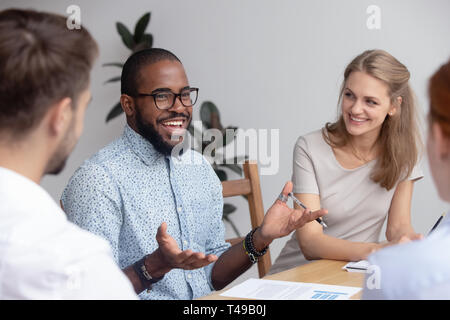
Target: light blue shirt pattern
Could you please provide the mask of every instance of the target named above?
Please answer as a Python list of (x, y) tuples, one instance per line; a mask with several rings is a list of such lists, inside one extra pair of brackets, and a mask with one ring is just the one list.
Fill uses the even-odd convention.
[[(196, 252), (202, 252), (219, 256), (231, 246), (224, 241), (224, 226), (222, 220), (223, 201), (221, 183), (210, 165), (201, 154), (191, 150), (185, 152), (179, 158), (167, 157), (156, 151), (151, 144), (127, 125), (122, 136), (102, 149), (84, 163), (73, 175), (63, 193), (61, 200), (69, 220), (83, 228), (108, 240), (111, 246), (115, 258), (121, 269), (130, 265), (158, 248), (156, 237), (157, 230), (163, 221), (168, 225), (167, 232), (174, 238), (182, 250), (190, 249)], [(173, 269), (159, 282), (155, 284), (149, 294), (145, 291), (139, 295), (143, 299), (192, 299), (209, 294), (213, 289), (211, 282), (211, 274), (213, 263), (206, 267), (194, 270)]]
[(367, 280), (371, 281), (370, 277), (374, 276), (375, 272), (367, 276), (363, 295), (363, 299), (444, 299), (450, 299), (450, 216), (448, 213), (438, 227), (428, 236), (425, 239), (383, 249), (373, 254), (368, 258), (370, 265), (378, 267), (379, 279), (380, 288), (369, 289), (376, 281), (371, 282), (372, 285), (367, 286)]

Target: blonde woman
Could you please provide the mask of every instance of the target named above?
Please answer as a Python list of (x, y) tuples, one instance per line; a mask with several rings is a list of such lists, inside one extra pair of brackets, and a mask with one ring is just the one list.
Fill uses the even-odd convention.
[[(329, 123), (321, 130), (299, 137), (294, 148), (293, 171), (294, 195), (313, 211), (323, 207), (330, 211), (324, 218), (327, 228), (314, 221), (297, 230), (286, 244), (272, 268), (271, 273), (279, 272), (314, 259), (330, 259), (352, 261), (364, 260), (370, 253), (390, 244), (396, 243), (405, 238), (416, 239), (422, 237), (413, 230), (410, 221), (410, 209), (414, 182), (423, 176), (417, 165), (419, 157), (421, 142), (417, 121), (413, 93), (409, 85), (410, 74), (406, 67), (387, 52), (380, 50), (369, 50), (356, 57), (346, 68), (339, 98), (341, 113), (336, 123)], [(386, 243), (378, 243), (382, 227), (387, 216)]]

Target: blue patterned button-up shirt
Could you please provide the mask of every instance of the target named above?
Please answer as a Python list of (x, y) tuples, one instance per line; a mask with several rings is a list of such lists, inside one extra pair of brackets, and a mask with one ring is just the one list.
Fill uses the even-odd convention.
[[(190, 249), (196, 252), (203, 252), (220, 256), (230, 245), (224, 241), (224, 226), (221, 219), (223, 206), (222, 189), (221, 183), (210, 165), (201, 154), (191, 150), (185, 152), (179, 158), (167, 157), (156, 151), (151, 144), (127, 125), (122, 136), (101, 150), (87, 161), (74, 173), (62, 195), (62, 203), (69, 220), (83, 228), (107, 239), (111, 245), (114, 256), (119, 266), (123, 269), (157, 249), (156, 232), (162, 222), (166, 222), (168, 226), (167, 232), (174, 238), (182, 250)], [(192, 299), (209, 294), (213, 289), (211, 282), (211, 274), (213, 263), (203, 268), (194, 270), (173, 269), (160, 281), (154, 285), (149, 293), (145, 291), (139, 295), (143, 299)]]

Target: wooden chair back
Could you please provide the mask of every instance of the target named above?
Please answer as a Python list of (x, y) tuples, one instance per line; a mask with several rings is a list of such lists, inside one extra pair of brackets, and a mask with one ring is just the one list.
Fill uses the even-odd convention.
[[(261, 225), (264, 218), (264, 211), (257, 163), (246, 161), (243, 165), (244, 175), (244, 179), (224, 181), (222, 182), (223, 192), (223, 197), (225, 198), (243, 195), (247, 196), (250, 218), (252, 229)], [(268, 272), (271, 266), (270, 250), (268, 250), (266, 254), (258, 260), (258, 270), (260, 278), (264, 277)], [(243, 242), (244, 238), (234, 238), (226, 240), (232, 244), (232, 245), (239, 242)]]

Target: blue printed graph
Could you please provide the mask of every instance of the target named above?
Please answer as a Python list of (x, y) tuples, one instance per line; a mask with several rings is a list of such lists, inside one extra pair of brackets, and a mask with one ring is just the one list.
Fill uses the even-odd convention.
[(339, 297), (348, 296), (348, 294), (346, 293), (337, 292), (323, 291), (314, 290), (313, 296), (310, 298), (317, 300), (335, 300), (339, 298)]

